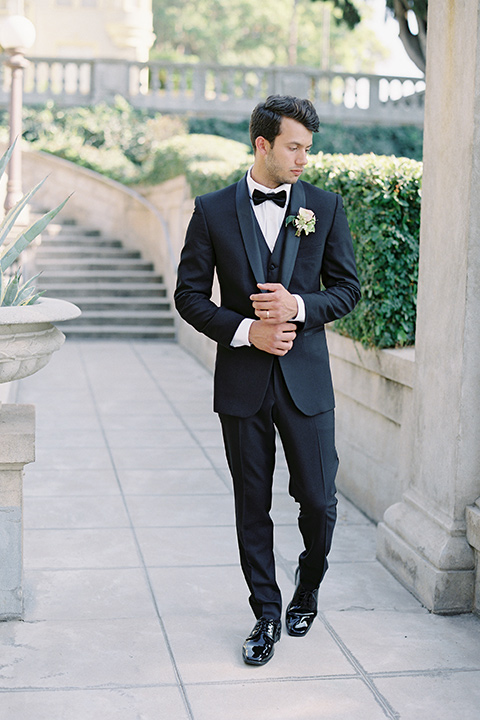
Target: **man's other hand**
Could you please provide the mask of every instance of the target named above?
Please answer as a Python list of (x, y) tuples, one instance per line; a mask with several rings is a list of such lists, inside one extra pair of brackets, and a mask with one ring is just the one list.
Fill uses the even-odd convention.
[(296, 298), (279, 283), (258, 283), (257, 288), (267, 291), (256, 294), (252, 294), (250, 297), (256, 316), (261, 320), (273, 324), (284, 323), (296, 317), (298, 313), (298, 307)]
[(292, 348), (294, 340), (296, 336), (296, 326), (292, 323), (280, 323), (275, 324), (258, 320), (253, 322), (250, 327), (249, 334), (249, 342), (258, 349), (273, 355), (284, 356)]

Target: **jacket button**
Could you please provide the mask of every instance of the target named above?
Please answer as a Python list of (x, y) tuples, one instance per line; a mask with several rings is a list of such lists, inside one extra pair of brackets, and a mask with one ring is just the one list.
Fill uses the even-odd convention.
[(269, 268), (270, 270), (274, 270), (276, 269), (276, 265), (272, 263), (273, 264), (270, 264)]

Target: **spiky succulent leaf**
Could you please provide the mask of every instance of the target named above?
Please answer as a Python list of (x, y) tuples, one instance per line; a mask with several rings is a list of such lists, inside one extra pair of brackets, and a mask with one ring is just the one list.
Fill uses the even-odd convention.
[(15, 305), (15, 300), (17, 296), (19, 287), (20, 277), (18, 271), (8, 280), (6, 285), (2, 303), (3, 306), (10, 306)]
[(0, 245), (2, 245), (8, 237), (10, 232), (19, 216), (35, 193), (38, 191), (45, 181), (45, 178), (37, 184), (34, 188), (22, 197), (19, 201), (7, 214), (0, 226)]
[(13, 143), (7, 150), (1, 158), (0, 161), (0, 177), (2, 176), (9, 162), (15, 146), (16, 142), (16, 139)]
[(34, 296), (38, 297), (44, 293), (35, 293), (35, 288), (28, 286), (28, 284), (24, 284), (19, 290), (15, 299), (15, 305), (22, 305), (31, 304), (31, 300)]
[(20, 254), (45, 228), (48, 224), (62, 209), (70, 196), (69, 196), (57, 207), (47, 213), (34, 223), (30, 228), (20, 235), (4, 255), (0, 259), (0, 270), (5, 271), (17, 259)]
[(27, 305), (31, 305), (35, 303), (40, 297), (44, 295), (45, 291), (41, 291), (41, 292), (35, 294), (31, 296), (26, 300), (24, 300), (21, 304), (26, 306)]

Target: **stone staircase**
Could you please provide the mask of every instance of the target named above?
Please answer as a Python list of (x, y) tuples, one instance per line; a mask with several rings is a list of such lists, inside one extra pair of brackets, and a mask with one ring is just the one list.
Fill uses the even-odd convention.
[(125, 249), (119, 240), (104, 237), (98, 230), (85, 228), (70, 221), (51, 222), (42, 235), (42, 240), (35, 252), (34, 266), (36, 271), (42, 273), (35, 283), (37, 290), (44, 290), (46, 297), (59, 298), (74, 302), (82, 311), (82, 315), (70, 323), (62, 323), (61, 330), (70, 338), (167, 339), (175, 339), (174, 318), (163, 280), (154, 270), (152, 264), (142, 259), (140, 253)]

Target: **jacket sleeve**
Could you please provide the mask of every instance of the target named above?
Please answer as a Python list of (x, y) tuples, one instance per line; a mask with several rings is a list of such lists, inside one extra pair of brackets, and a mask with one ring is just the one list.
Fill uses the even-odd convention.
[(194, 212), (187, 229), (185, 243), (179, 263), (176, 289), (174, 294), (175, 306), (181, 317), (198, 331), (206, 335), (219, 344), (229, 347), (232, 339), (240, 323), (244, 318), (241, 314), (229, 309), (216, 305), (211, 299), (216, 260), (214, 248), (211, 239), (201, 198), (196, 198)]
[(327, 235), (321, 270), (321, 280), (324, 289), (311, 293), (300, 293), (305, 303), (306, 314), (304, 330), (320, 326), (347, 315), (355, 306), (361, 297), (360, 284), (358, 279), (351, 235), (341, 196), (336, 195), (336, 206), (331, 226)]

